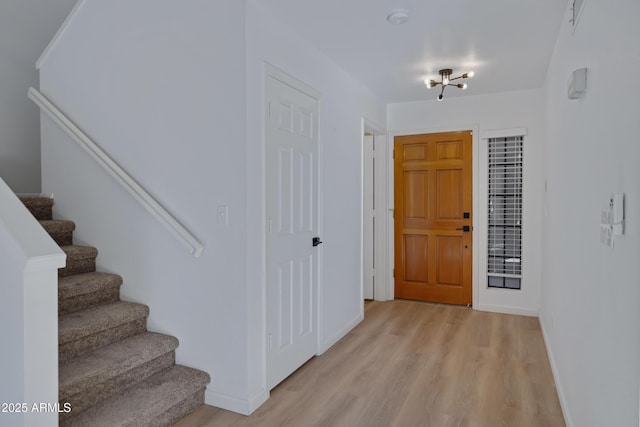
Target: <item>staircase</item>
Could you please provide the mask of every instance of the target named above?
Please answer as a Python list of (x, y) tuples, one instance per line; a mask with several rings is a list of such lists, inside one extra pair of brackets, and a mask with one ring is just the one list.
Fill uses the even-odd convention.
[[(204, 403), (205, 386), (211, 381), (209, 375), (204, 372), (175, 364), (175, 350), (178, 346), (177, 338), (147, 331), (146, 322), (150, 308), (141, 304), (120, 301), (119, 294), (122, 278), (118, 275), (96, 272), (95, 260), (98, 254), (97, 248), (73, 245), (73, 233), (75, 226), (74, 222), (52, 220), (53, 198), (29, 196), (20, 199), (67, 255), (66, 267), (59, 270), (58, 312), (59, 316), (59, 378), (60, 426), (102, 427), (135, 426), (169, 426)], [(70, 404), (71, 412), (64, 413), (66, 403)]]

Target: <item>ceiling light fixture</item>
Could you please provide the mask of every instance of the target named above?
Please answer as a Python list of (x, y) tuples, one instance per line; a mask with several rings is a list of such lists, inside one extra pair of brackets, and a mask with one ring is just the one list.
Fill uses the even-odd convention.
[(425, 80), (424, 82), (427, 88), (430, 89), (440, 84), (442, 87), (441, 91), (437, 98), (438, 101), (442, 101), (445, 88), (448, 86), (454, 86), (464, 90), (467, 88), (467, 84), (465, 83), (452, 84), (451, 82), (455, 80), (462, 79), (466, 79), (474, 76), (474, 72), (472, 71), (465, 73), (460, 76), (451, 79), (451, 74), (453, 73), (453, 69), (443, 69), (438, 72), (441, 77), (441, 81), (440, 82), (430, 79)]
[(409, 19), (409, 11), (405, 9), (399, 8), (391, 10), (387, 16), (387, 21), (392, 25), (399, 25), (407, 23)]

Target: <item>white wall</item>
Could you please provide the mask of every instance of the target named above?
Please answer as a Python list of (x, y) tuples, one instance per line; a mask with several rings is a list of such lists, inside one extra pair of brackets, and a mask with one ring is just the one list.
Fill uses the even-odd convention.
[(264, 339), (257, 339), (264, 334), (265, 244), (264, 177), (264, 63), (267, 62), (321, 92), (319, 119), (319, 132), (322, 167), (320, 171), (322, 198), (320, 217), (323, 245), (320, 246), (322, 263), (321, 280), (321, 352), (344, 335), (362, 319), (361, 274), (362, 171), (361, 120), (363, 116), (377, 123), (386, 123), (386, 108), (373, 94), (317, 50), (286, 27), (258, 2), (248, 0), (247, 8), (247, 207), (250, 212), (259, 214), (248, 217), (248, 280), (250, 339), (250, 389), (259, 394), (264, 381), (260, 373), (262, 366), (261, 358), (264, 353)]
[[(566, 18), (561, 30), (546, 79), (548, 142), (546, 147), (547, 215), (544, 221), (544, 263), (541, 317), (568, 425), (578, 427), (603, 426), (638, 426), (640, 359), (640, 308), (640, 159), (640, 83), (636, 77), (640, 71), (640, 28), (636, 22), (640, 12), (640, 3), (634, 0), (587, 0), (574, 35)], [(600, 211), (606, 209), (609, 193), (624, 192), (626, 197), (626, 234), (615, 238), (614, 250), (599, 244)], [(581, 100), (567, 100), (566, 84), (571, 72), (580, 67), (588, 67), (588, 86), (586, 95)]]
[(0, 175), (13, 191), (21, 193), (39, 193), (41, 185), (40, 180), (40, 147), (39, 114), (38, 109), (26, 96), (29, 86), (38, 86), (38, 73), (35, 67), (36, 60), (77, 0), (3, 0), (0, 4)]
[(0, 424), (15, 426), (49, 426), (57, 422), (58, 415), (54, 413), (39, 413), (30, 411), (32, 404), (43, 403), (55, 404), (58, 400), (58, 384), (57, 269), (65, 266), (65, 256), (63, 252), (17, 198), (0, 177), (0, 265), (2, 292), (0, 303), (0, 321), (3, 326), (3, 340), (2, 363), (0, 367), (0, 403), (18, 406), (0, 408)]
[[(319, 132), (324, 168), (320, 172), (324, 198), (321, 213), (323, 244), (321, 352), (362, 319), (361, 280), (361, 118), (365, 116), (376, 123), (386, 123), (385, 106), (370, 92), (254, 2), (176, 2), (151, 0), (133, 3), (122, 1), (85, 3), (41, 68), (41, 89), (124, 168), (206, 244), (202, 258), (195, 259), (122, 190), (49, 120), (43, 120), (43, 189), (56, 195), (55, 215), (77, 221), (76, 240), (99, 247), (98, 268), (124, 275), (123, 297), (150, 305), (149, 328), (177, 336), (181, 343), (177, 352), (178, 362), (202, 369), (212, 374), (206, 403), (248, 414), (269, 396), (266, 388), (265, 318), (264, 139), (264, 60), (322, 92)], [(229, 205), (229, 227), (215, 224), (216, 206)]]
[[(207, 371), (213, 377), (206, 394), (206, 402), (246, 400), (247, 384), (246, 189), (245, 116), (245, 58), (244, 3), (235, 0), (174, 2), (167, 0), (115, 1), (87, 1), (41, 67), (41, 91), (61, 108), (110, 155), (205, 244), (204, 253), (197, 260), (80, 149), (49, 120), (43, 120), (43, 190), (55, 195), (54, 215), (77, 221), (76, 240), (99, 248), (98, 269), (123, 275), (122, 298), (150, 305), (149, 329), (178, 336), (177, 362)], [(226, 227), (216, 223), (216, 206), (228, 205), (230, 224)]]
[[(23, 402), (25, 389), (24, 382), (24, 316), (23, 276), (26, 260), (20, 249), (19, 245), (14, 241), (11, 232), (4, 223), (0, 223), (0, 268), (2, 268), (2, 282), (3, 296), (0, 300), (0, 321), (4, 325), (12, 325), (4, 328), (6, 344), (3, 349), (2, 364), (0, 368), (0, 402)], [(0, 413), (0, 422), (4, 425), (24, 425), (22, 414)]]
[[(487, 95), (446, 98), (441, 102), (434, 100), (410, 103), (392, 104), (388, 105), (388, 125), (391, 135), (400, 134), (444, 131), (449, 130), (478, 129), (481, 135), (474, 135), (474, 144), (479, 144), (483, 133), (490, 130), (521, 128), (527, 128), (524, 149), (525, 162), (523, 182), (523, 277), (521, 290), (501, 289), (490, 289), (482, 285), (479, 279), (487, 269), (476, 261), (474, 267), (474, 285), (478, 291), (474, 295), (474, 307), (484, 310), (531, 315), (537, 315), (539, 306), (541, 274), (541, 212), (543, 181), (543, 171), (542, 164), (545, 133), (544, 118), (544, 94), (542, 90), (531, 90)], [(474, 161), (474, 179), (478, 184), (478, 191), (485, 187), (484, 194), (486, 198), (486, 177), (479, 176), (478, 157)], [(478, 227), (474, 233), (474, 250), (482, 250), (479, 234)], [(474, 216), (480, 219), (480, 212), (475, 212)]]

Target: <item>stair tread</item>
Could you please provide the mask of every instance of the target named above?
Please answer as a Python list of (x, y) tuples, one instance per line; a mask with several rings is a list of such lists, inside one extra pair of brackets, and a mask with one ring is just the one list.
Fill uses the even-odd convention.
[(106, 287), (117, 286), (122, 285), (123, 281), (122, 277), (115, 274), (100, 272), (90, 272), (60, 278), (58, 282), (59, 296), (62, 298), (69, 298), (86, 294), (97, 291)]
[(23, 204), (30, 206), (53, 206), (54, 202), (52, 198), (46, 196), (30, 195), (20, 195), (19, 198)]
[(59, 372), (59, 378), (60, 398), (80, 391), (85, 388), (94, 386), (99, 383), (115, 377), (176, 349), (179, 343), (175, 337), (157, 333), (146, 332), (125, 339), (98, 349), (90, 353), (80, 356), (60, 365)]
[(54, 203), (53, 199), (49, 197), (33, 195), (23, 195), (18, 197), (21, 201), (34, 217), (40, 220), (52, 220), (52, 207)]
[(73, 221), (63, 220), (39, 220), (39, 222), (47, 232), (51, 233), (54, 232), (71, 232), (75, 230), (76, 226)]
[(153, 420), (160, 417), (164, 412), (193, 395), (206, 386), (210, 379), (207, 373), (194, 369), (178, 365), (176, 365), (168, 369), (152, 376), (124, 392), (99, 403), (68, 420), (64, 425), (73, 426), (113, 427), (118, 426), (143, 426), (152, 425)]
[(97, 257), (98, 253), (97, 248), (88, 246), (74, 245), (66, 245), (59, 247), (67, 254), (67, 263), (71, 259), (77, 260), (84, 259), (93, 258)]
[(96, 333), (107, 330), (132, 321), (147, 317), (149, 313), (149, 308), (145, 305), (134, 303), (120, 301), (109, 304), (102, 305), (88, 309), (67, 314), (59, 317), (59, 343), (62, 344)]

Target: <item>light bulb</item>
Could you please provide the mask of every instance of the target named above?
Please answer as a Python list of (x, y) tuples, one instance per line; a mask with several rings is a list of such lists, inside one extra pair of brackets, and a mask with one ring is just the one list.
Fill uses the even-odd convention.
[(443, 94), (439, 94), (437, 98), (438, 101), (442, 101), (443, 99)]
[(475, 71), (470, 71), (466, 73), (467, 77), (469, 78), (473, 77), (475, 73), (473, 72)]
[(427, 79), (425, 79), (424, 82), (425, 86), (426, 84), (427, 89), (431, 89), (433, 87), (431, 81)]
[(443, 85), (445, 85), (445, 86), (449, 84), (449, 80), (450, 81), (448, 76), (443, 76), (442, 81)]
[(458, 88), (459, 88), (463, 90), (467, 89), (467, 87), (468, 87), (466, 83), (460, 83), (462, 84), (458, 84)]

